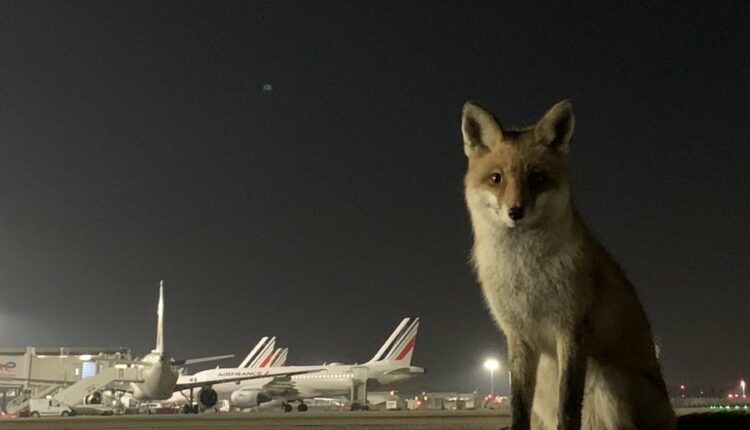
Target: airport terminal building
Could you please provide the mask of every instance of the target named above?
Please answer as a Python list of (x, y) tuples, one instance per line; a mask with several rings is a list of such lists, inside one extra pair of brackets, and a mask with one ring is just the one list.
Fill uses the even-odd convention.
[[(25, 348), (0, 348), (0, 407), (2, 411), (12, 414), (23, 412), (28, 406), (31, 398), (42, 398), (52, 395), (56, 397), (79, 397), (77, 401), (108, 384), (112, 383), (111, 377), (117, 379), (120, 369), (115, 368), (117, 362), (131, 360), (130, 348), (118, 347), (27, 347)], [(86, 377), (85, 386), (79, 383)]]

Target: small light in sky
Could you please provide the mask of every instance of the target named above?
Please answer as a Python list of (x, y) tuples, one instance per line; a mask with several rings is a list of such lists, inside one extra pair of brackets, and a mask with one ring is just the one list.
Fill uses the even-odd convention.
[(267, 83), (262, 86), (262, 93), (264, 94), (272, 92), (273, 88), (271, 84)]

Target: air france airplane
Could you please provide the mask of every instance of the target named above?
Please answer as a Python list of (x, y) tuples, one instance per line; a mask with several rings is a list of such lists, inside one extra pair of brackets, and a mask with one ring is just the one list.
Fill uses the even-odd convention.
[[(274, 350), (276, 337), (270, 338), (266, 336), (261, 338), (237, 368), (224, 368), (225, 371), (238, 370), (240, 371), (284, 366), (288, 355), (288, 348), (279, 348)], [(177, 391), (168, 399), (163, 401), (164, 404), (179, 405), (186, 406), (190, 400), (188, 393), (181, 391)], [(194, 375), (185, 375), (181, 374), (178, 378), (177, 384), (178, 386), (190, 383)], [(200, 394), (200, 388), (196, 388), (194, 394)], [(192, 409), (184, 408), (186, 412), (192, 412)], [(242, 382), (240, 381), (235, 382), (236, 385)]]
[[(422, 367), (410, 366), (420, 318), (405, 318), (397, 327), (375, 355), (367, 363), (350, 365), (337, 363), (321, 366), (289, 366), (272, 369), (289, 372), (284, 375), (246, 381), (216, 384), (213, 388), (220, 397), (229, 398), (232, 406), (243, 408), (255, 407), (262, 403), (274, 400), (281, 400), (285, 411), (291, 411), (292, 407), (288, 402), (299, 401), (297, 408), (300, 412), (308, 410), (303, 400), (318, 397), (332, 397), (350, 394), (355, 380), (374, 380), (383, 385), (400, 381), (425, 372)], [(214, 379), (225, 375), (220, 368), (196, 373), (193, 377), (196, 382), (206, 379)]]

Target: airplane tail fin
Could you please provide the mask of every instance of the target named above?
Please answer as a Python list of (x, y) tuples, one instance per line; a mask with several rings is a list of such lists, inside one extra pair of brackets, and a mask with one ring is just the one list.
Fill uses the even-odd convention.
[(281, 367), (286, 365), (288, 354), (288, 348), (278, 348), (274, 354), (274, 357), (270, 363), (269, 367)]
[[(269, 337), (264, 335), (259, 341), (253, 348), (240, 364), (238, 367), (241, 368), (247, 367), (253, 360), (257, 358), (257, 356), (265, 347), (269, 341)], [(274, 342), (272, 339), (270, 342)]]
[(164, 327), (163, 323), (164, 305), (163, 280), (160, 281), (159, 298), (157, 312), (157, 328), (156, 339), (155, 352), (164, 353), (164, 340), (163, 335)]
[(370, 363), (380, 361), (403, 361), (406, 365), (410, 364), (419, 324), (419, 318), (408, 317), (403, 319), (387, 340), (369, 362)]
[[(275, 343), (276, 337), (272, 337), (264, 342), (257, 345), (251, 353), (243, 362), (245, 365), (239, 367), (255, 368), (266, 367), (272, 356), (275, 348)], [(253, 353), (257, 348), (257, 351), (254, 355)]]

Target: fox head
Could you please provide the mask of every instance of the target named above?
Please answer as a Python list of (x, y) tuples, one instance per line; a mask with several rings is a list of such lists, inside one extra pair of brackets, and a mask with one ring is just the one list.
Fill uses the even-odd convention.
[(570, 204), (569, 177), (566, 160), (574, 127), (574, 116), (571, 102), (565, 100), (556, 104), (533, 126), (522, 129), (504, 129), (488, 111), (471, 102), (467, 102), (463, 107), (462, 128), (464, 151), (468, 159), (468, 167), (465, 179), (466, 200), (475, 225), (478, 217), (491, 226), (523, 229), (540, 227), (560, 219), (571, 211)]

